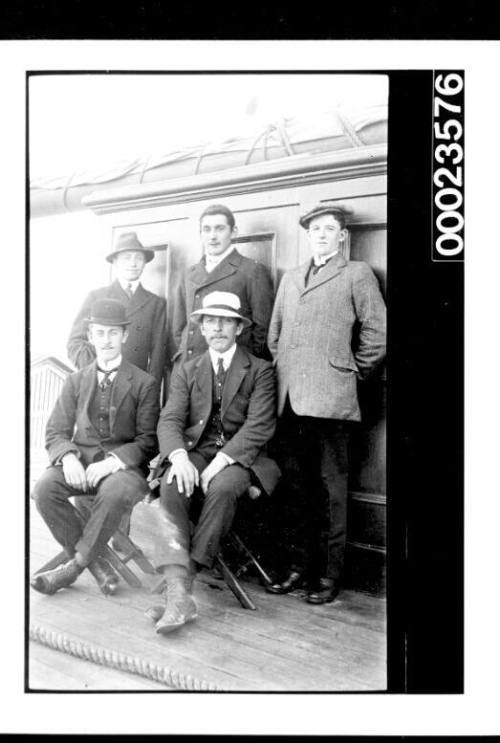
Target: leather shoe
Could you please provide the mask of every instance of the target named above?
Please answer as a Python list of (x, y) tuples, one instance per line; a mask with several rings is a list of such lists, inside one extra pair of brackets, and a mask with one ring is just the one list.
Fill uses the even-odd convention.
[(96, 581), (100, 589), (104, 595), (112, 595), (115, 593), (118, 586), (119, 580), (118, 576), (108, 561), (102, 557), (99, 556), (88, 565), (88, 568)]
[(290, 571), (288, 575), (284, 581), (266, 585), (266, 591), (273, 594), (283, 594), (288, 593), (303, 585), (304, 580), (302, 572), (294, 571)]
[(74, 583), (83, 570), (74, 558), (64, 564), (57, 567), (57, 568), (36, 574), (31, 578), (30, 583), (33, 588), (38, 591), (45, 594), (50, 595), (54, 594), (57, 590), (67, 587)]
[(315, 590), (309, 591), (306, 597), (306, 602), (317, 605), (331, 602), (335, 599), (339, 592), (340, 588), (338, 584), (336, 584), (334, 580), (326, 578), (321, 578), (319, 582), (319, 587)]
[(197, 610), (195, 602), (191, 594), (192, 586), (192, 576), (188, 575), (186, 570), (186, 576), (176, 576), (168, 577), (163, 592), (164, 604), (152, 606), (145, 612), (147, 616), (155, 622), (155, 629), (158, 634), (167, 634), (177, 629), (186, 623), (193, 620), (197, 617)]

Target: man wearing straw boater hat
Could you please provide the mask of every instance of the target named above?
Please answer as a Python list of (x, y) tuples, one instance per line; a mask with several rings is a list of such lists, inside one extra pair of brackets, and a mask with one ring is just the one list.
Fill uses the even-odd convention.
[(85, 367), (95, 358), (95, 350), (87, 335), (86, 320), (92, 305), (96, 300), (108, 298), (120, 301), (125, 307), (129, 323), (128, 340), (123, 350), (124, 357), (131, 363), (152, 375), (160, 385), (163, 378), (166, 356), (166, 300), (143, 288), (140, 278), (146, 264), (154, 259), (154, 251), (144, 247), (134, 232), (128, 232), (120, 235), (112, 251), (106, 256), (106, 260), (113, 265), (116, 278), (110, 285), (91, 291), (85, 300), (73, 324), (67, 346), (68, 357), (79, 370)]
[[(162, 472), (158, 524), (165, 530), (165, 537), (157, 541), (156, 561), (165, 577), (164, 603), (149, 610), (148, 614), (156, 623), (156, 632), (171, 632), (196, 617), (196, 608), (192, 594), (192, 580), (197, 570), (211, 567), (222, 539), (230, 529), (239, 496), (246, 492), (252, 484), (257, 484), (268, 493), (272, 492), (279, 477), (277, 465), (262, 452), (275, 430), (275, 379), (271, 362), (257, 358), (236, 343), (236, 338), (252, 323), (242, 312), (240, 298), (233, 293), (216, 291), (205, 296), (202, 307), (191, 313), (209, 347), (199, 358), (174, 367), (167, 403), (160, 415), (158, 434), (160, 453), (159, 476)], [(190, 537), (190, 519), (197, 520), (194, 532)]]
[[(100, 299), (93, 303), (86, 321), (89, 342), (95, 350), (96, 359), (83, 369), (72, 374), (67, 378), (47, 424), (46, 443), (51, 465), (36, 483), (34, 496), (38, 510), (55, 538), (68, 554), (68, 561), (60, 567), (34, 575), (31, 582), (33, 588), (47, 595), (71, 585), (87, 566), (105, 595), (114, 593), (119, 579), (100, 553), (119, 525), (120, 521), (149, 490), (145, 476), (147, 464), (157, 451), (156, 427), (159, 413), (158, 389), (154, 378), (127, 361), (123, 355), (129, 324), (124, 306), (115, 299)], [(77, 500), (77, 509), (68, 500), (73, 497)]]
[(276, 363), (278, 382), (278, 441), (284, 475), (283, 501), (277, 507), (282, 533), (282, 547), (288, 558), (288, 570), (281, 581), (267, 587), (272, 594), (288, 593), (303, 583), (308, 585), (306, 600), (313, 605), (332, 602), (341, 588), (346, 538), (348, 466), (348, 443), (351, 426), (361, 417), (357, 391), (358, 380), (364, 380), (385, 357), (385, 306), (376, 277), (366, 262), (345, 260), (341, 248), (347, 236), (346, 221), (348, 212), (338, 205), (321, 203), (302, 216), (299, 223), (306, 232), (313, 256), (306, 263), (285, 273), (278, 290), (269, 330), (268, 343)]

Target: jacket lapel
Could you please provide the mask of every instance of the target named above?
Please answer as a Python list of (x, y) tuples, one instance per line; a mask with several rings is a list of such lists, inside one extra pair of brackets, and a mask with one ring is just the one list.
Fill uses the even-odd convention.
[[(149, 302), (151, 298), (150, 293), (145, 290), (143, 286), (139, 283), (135, 292), (129, 300), (128, 298), (127, 312), (129, 316), (137, 312)], [(123, 292), (126, 298), (127, 295)]]
[(188, 275), (189, 280), (194, 284), (196, 288), (200, 288), (208, 286), (213, 283), (217, 282), (235, 273), (239, 268), (241, 261), (241, 255), (234, 249), (226, 258), (209, 273), (206, 271), (204, 258), (191, 269)]
[(223, 418), (228, 408), (236, 394), (243, 380), (247, 373), (250, 366), (250, 361), (247, 354), (238, 346), (226, 375), (221, 405), (221, 418)]
[(196, 365), (195, 374), (195, 384), (199, 397), (199, 408), (202, 419), (208, 420), (212, 404), (212, 369), (210, 357), (207, 350), (199, 359)]
[(133, 375), (133, 371), (130, 364), (123, 359), (116, 376), (112, 388), (110, 404), (110, 414), (109, 421), (111, 434), (113, 431), (119, 409), (125, 397), (130, 390)]
[(339, 274), (342, 269), (348, 264), (345, 259), (339, 252), (337, 255), (333, 256), (324, 268), (315, 275), (311, 275), (309, 279), (309, 283), (307, 287), (305, 287), (305, 276), (307, 272), (307, 267), (304, 275), (304, 285), (303, 292), (304, 294), (315, 289), (328, 281), (329, 281)]
[(82, 421), (83, 425), (87, 431), (90, 429), (97, 432), (90, 419), (89, 414), (89, 406), (96, 389), (97, 383), (97, 363), (94, 359), (94, 362), (83, 370), (80, 385), (79, 395), (82, 401), (81, 410)]

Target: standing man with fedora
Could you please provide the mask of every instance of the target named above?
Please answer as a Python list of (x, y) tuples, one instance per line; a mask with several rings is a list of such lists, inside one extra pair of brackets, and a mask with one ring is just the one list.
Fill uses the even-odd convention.
[[(36, 483), (34, 495), (38, 509), (54, 537), (65, 550), (69, 559), (63, 566), (34, 575), (31, 581), (32, 588), (49, 595), (72, 584), (87, 566), (105, 594), (114, 593), (118, 579), (110, 565), (101, 557), (101, 551), (118, 527), (120, 521), (149, 490), (145, 475), (149, 461), (157, 451), (156, 427), (159, 411), (158, 391), (154, 378), (127, 361), (122, 354), (128, 333), (125, 307), (115, 299), (100, 299), (93, 303), (87, 322), (89, 342), (95, 351), (96, 360), (67, 378), (47, 424), (46, 443), (51, 465)], [(81, 507), (75, 508), (68, 500), (74, 496)]]
[[(277, 464), (263, 453), (263, 449), (274, 433), (276, 420), (274, 371), (270, 362), (256, 357), (245, 348), (236, 344), (236, 340), (252, 323), (243, 313), (239, 297), (232, 293), (215, 291), (205, 296), (202, 307), (192, 313), (191, 319), (197, 322), (209, 349), (196, 359), (176, 366), (173, 372), (167, 403), (161, 413), (158, 428), (160, 455), (158, 476), (163, 473), (160, 488), (160, 515), (158, 522), (165, 534), (156, 544), (158, 552), (154, 560), (165, 577), (164, 604), (150, 608), (148, 614), (156, 623), (156, 632), (171, 632), (196, 616), (196, 608), (191, 591), (193, 576), (198, 569), (211, 567), (222, 539), (231, 527), (238, 499), (254, 481), (270, 495), (280, 475)], [(196, 522), (192, 538), (190, 534), (190, 519)]]
[(166, 300), (143, 288), (140, 278), (146, 264), (154, 259), (154, 251), (145, 248), (139, 240), (135, 231), (121, 234), (111, 253), (106, 256), (106, 260), (114, 265), (116, 278), (110, 285), (91, 291), (85, 300), (73, 324), (67, 346), (68, 357), (78, 369), (85, 368), (95, 357), (95, 350), (87, 336), (85, 320), (93, 303), (97, 300), (106, 298), (118, 300), (125, 306), (130, 323), (128, 340), (123, 349), (124, 356), (131, 363), (152, 375), (160, 387), (163, 377), (166, 358)]
[(173, 335), (176, 346), (174, 360), (188, 361), (207, 351), (207, 343), (191, 313), (202, 307), (204, 298), (214, 291), (232, 292), (240, 298), (242, 311), (252, 322), (250, 327), (243, 329), (238, 338), (238, 344), (244, 347), (254, 355), (261, 358), (270, 358), (266, 343), (267, 332), (273, 304), (274, 294), (271, 277), (265, 266), (240, 254), (231, 242), (238, 234), (233, 213), (226, 205), (212, 204), (203, 211), (200, 218), (200, 237), (204, 254), (200, 261), (188, 269), (179, 286), (176, 298), (173, 321)]
[[(309, 587), (307, 602), (317, 604), (333, 601), (341, 587), (345, 551), (348, 473), (348, 444), (350, 428), (361, 417), (357, 392), (358, 380), (363, 380), (385, 357), (385, 306), (376, 277), (366, 262), (346, 260), (339, 249), (346, 236), (346, 211), (342, 207), (320, 204), (300, 218), (312, 250), (312, 259), (284, 274), (278, 291), (269, 330), (268, 343), (276, 364), (278, 379), (278, 440), (287, 498), (281, 504), (282, 543), (288, 555), (289, 569), (283, 580), (266, 588), (272, 593), (287, 593), (307, 581)], [(321, 545), (324, 523), (328, 528), (326, 544)]]

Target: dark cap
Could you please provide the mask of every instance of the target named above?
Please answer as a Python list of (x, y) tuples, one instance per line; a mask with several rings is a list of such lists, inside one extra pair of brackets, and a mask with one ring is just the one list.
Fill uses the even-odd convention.
[(111, 262), (120, 253), (126, 251), (140, 251), (144, 254), (146, 263), (150, 261), (154, 258), (154, 251), (146, 248), (142, 244), (139, 240), (135, 232), (128, 232), (120, 235), (111, 253), (106, 256), (106, 261)]
[(128, 326), (130, 323), (126, 316), (126, 308), (120, 301), (112, 299), (101, 299), (94, 302), (91, 307), (90, 315), (86, 320), (87, 324), (94, 323), (109, 326)]
[(303, 228), (307, 230), (310, 222), (313, 218), (326, 214), (332, 214), (339, 223), (342, 229), (346, 226), (347, 219), (350, 213), (346, 208), (338, 205), (319, 204), (299, 218), (299, 223)]

